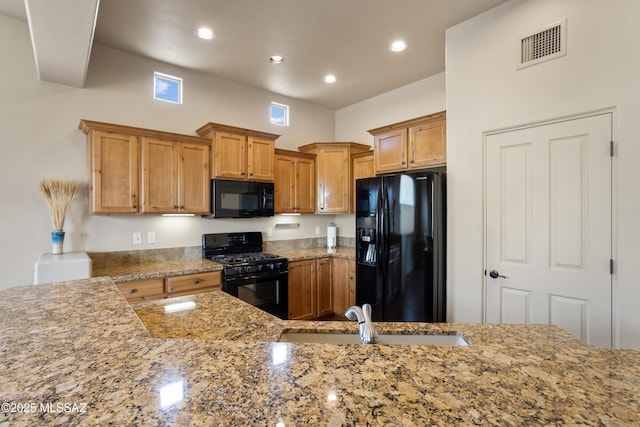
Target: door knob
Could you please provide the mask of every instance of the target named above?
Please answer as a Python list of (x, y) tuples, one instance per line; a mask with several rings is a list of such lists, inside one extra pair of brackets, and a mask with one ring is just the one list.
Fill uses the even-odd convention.
[(506, 279), (507, 277), (503, 275), (500, 275), (498, 271), (494, 270), (492, 270), (489, 272), (489, 276), (494, 279), (499, 278), (504, 278)]

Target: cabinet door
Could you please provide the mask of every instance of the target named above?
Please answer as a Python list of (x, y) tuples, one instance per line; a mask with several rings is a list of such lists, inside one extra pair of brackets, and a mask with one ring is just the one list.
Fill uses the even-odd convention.
[(348, 303), (348, 307), (356, 305), (356, 260), (349, 260), (348, 267), (349, 280)]
[(178, 197), (177, 193), (178, 171), (177, 145), (173, 142), (153, 138), (143, 137), (142, 142), (142, 166), (143, 172), (142, 181), (143, 201), (142, 212), (147, 213), (174, 213), (178, 212)]
[(253, 137), (248, 137), (248, 179), (254, 181), (263, 181), (274, 182), (274, 141), (266, 139)]
[(378, 173), (403, 170), (407, 168), (407, 134), (406, 129), (401, 129), (374, 136), (375, 154), (375, 172)]
[(295, 185), (296, 163), (293, 157), (279, 155), (275, 157), (275, 170), (274, 193), (274, 209), (275, 213), (289, 213), (294, 212), (295, 194)]
[(332, 148), (327, 147), (319, 149), (317, 154), (318, 168), (318, 180), (317, 187), (319, 192), (318, 201), (318, 213), (349, 213), (350, 203), (349, 193), (350, 185), (350, 158), (349, 149), (340, 147)]
[(446, 120), (439, 120), (409, 128), (409, 168), (422, 168), (431, 166), (442, 165), (446, 163)]
[(246, 164), (247, 160), (246, 149), (246, 138), (244, 135), (222, 132), (216, 132), (213, 145), (213, 178), (226, 178), (242, 180), (246, 180)]
[(306, 260), (301, 261), (290, 262), (288, 265), (289, 270), (288, 275), (288, 318), (292, 320), (307, 320), (317, 318), (316, 299), (316, 260)]
[(331, 258), (323, 258), (317, 260), (317, 302), (318, 300), (317, 316), (320, 317), (334, 314), (333, 301), (333, 293), (331, 267)]
[(360, 155), (352, 157), (352, 166), (353, 172), (351, 192), (351, 212), (355, 212), (356, 184), (356, 180), (362, 178), (366, 178), (375, 176), (374, 157), (374, 152), (369, 152), (364, 155)]
[(94, 130), (90, 131), (89, 145), (90, 180), (89, 191), (89, 209), (91, 214), (98, 213), (137, 213), (139, 209), (139, 169), (138, 156), (139, 146), (138, 138), (133, 135)]
[(179, 145), (179, 181), (178, 197), (179, 203), (179, 211), (185, 213), (192, 213), (196, 214), (207, 213), (210, 211), (210, 170), (209, 165), (210, 153), (210, 149), (208, 145), (181, 142)]
[(300, 213), (314, 213), (316, 204), (315, 179), (316, 174), (315, 167), (315, 161), (312, 159), (304, 159), (300, 158), (296, 160), (295, 169), (295, 212)]
[(343, 318), (346, 311), (350, 306), (349, 303), (349, 281), (348, 260), (343, 258), (332, 258), (331, 272), (333, 291), (333, 308), (335, 313)]

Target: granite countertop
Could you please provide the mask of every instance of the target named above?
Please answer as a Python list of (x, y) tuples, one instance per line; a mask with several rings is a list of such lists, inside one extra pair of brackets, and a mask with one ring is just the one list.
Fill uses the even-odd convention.
[[(120, 259), (116, 262), (106, 263), (94, 263), (92, 277), (110, 277), (115, 283), (119, 283), (137, 280), (143, 280), (190, 274), (196, 274), (222, 270), (223, 266), (216, 262), (200, 258), (184, 258), (180, 256), (174, 256), (170, 259), (160, 259), (140, 261), (136, 259)], [(295, 261), (328, 257), (355, 258), (355, 248), (345, 248), (341, 247), (334, 250), (329, 250), (325, 248), (270, 251), (276, 254), (285, 257), (290, 261)]]
[[(309, 322), (280, 320), (219, 291), (135, 305), (135, 312), (109, 278), (7, 288), (0, 299), (0, 320), (4, 328), (0, 352), (0, 400), (4, 403), (0, 426), (67, 425), (245, 425), (390, 425), (394, 426), (429, 425), (547, 425), (570, 424), (623, 426), (640, 424), (640, 351), (597, 349), (552, 326), (378, 323), (381, 332), (415, 331), (421, 333), (454, 332), (462, 334), (472, 343), (469, 347), (301, 344), (274, 342), (281, 330), (339, 330), (356, 332), (356, 322)], [(166, 314), (165, 306), (178, 302), (196, 304), (194, 309)]]

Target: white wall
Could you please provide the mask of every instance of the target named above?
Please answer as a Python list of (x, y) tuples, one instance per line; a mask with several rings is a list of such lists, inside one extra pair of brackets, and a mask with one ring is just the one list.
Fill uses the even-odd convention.
[[(39, 81), (36, 72), (27, 23), (0, 15), (0, 46), (2, 93), (0, 97), (0, 178), (3, 184), (0, 188), (0, 288), (33, 282), (33, 266), (40, 253), (51, 251), (50, 236), (51, 226), (45, 202), (37, 185), (47, 176), (80, 180), (84, 185), (67, 218), (65, 250), (108, 251), (199, 245), (201, 233), (229, 231), (263, 231), (279, 222), (298, 222), (302, 225), (298, 232), (274, 230), (273, 240), (315, 236), (315, 226), (319, 225), (323, 236), (333, 216), (276, 217), (256, 220), (210, 220), (199, 218), (168, 218), (156, 216), (88, 216), (86, 137), (78, 128), (80, 118), (188, 134), (209, 121), (264, 131), (283, 135), (276, 142), (277, 147), (292, 149), (311, 142), (334, 140), (334, 114), (331, 110), (165, 64), (98, 45), (93, 48), (85, 89), (80, 89)], [(184, 78), (184, 105), (176, 105), (152, 100), (152, 71), (158, 71)], [(270, 125), (268, 118), (270, 101), (282, 102), (291, 106), (291, 126), (287, 128)], [(157, 244), (132, 246), (133, 231), (147, 232), (156, 231)]]
[[(449, 320), (459, 322), (477, 322), (481, 320), (483, 267), (483, 132), (608, 108), (615, 108), (617, 153), (614, 159), (614, 226), (614, 257), (616, 261), (616, 273), (614, 277), (615, 345), (640, 349), (640, 265), (638, 261), (640, 253), (640, 167), (640, 145), (637, 140), (640, 133), (640, 103), (637, 90), (640, 71), (640, 51), (637, 46), (640, 35), (637, 19), (640, 14), (640, 3), (635, 0), (513, 0), (447, 31), (447, 91), (449, 216), (448, 245)], [(567, 17), (568, 56), (517, 71), (520, 38)]]
[[(376, 128), (422, 116), (445, 110), (445, 72), (436, 75), (371, 98), (336, 111), (335, 116), (335, 132), (337, 141), (347, 141), (373, 145), (373, 136), (369, 134), (367, 130)], [(355, 222), (354, 215), (336, 215), (336, 223), (342, 236), (355, 237)]]

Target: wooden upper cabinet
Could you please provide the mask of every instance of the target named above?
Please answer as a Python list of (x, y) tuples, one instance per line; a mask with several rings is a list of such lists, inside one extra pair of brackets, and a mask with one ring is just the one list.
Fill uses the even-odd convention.
[(142, 213), (207, 213), (209, 209), (209, 145), (171, 141), (154, 138), (142, 137), (142, 159), (143, 171), (142, 184), (143, 198)]
[(183, 143), (178, 144), (178, 168), (179, 175), (178, 186), (179, 204), (184, 212), (200, 214), (208, 213), (210, 210), (210, 150), (209, 144)]
[(446, 122), (444, 118), (440, 120), (430, 121), (421, 125), (412, 126), (408, 129), (409, 139), (409, 168), (423, 168), (433, 166), (440, 166), (446, 164)]
[(367, 131), (374, 136), (375, 158), (375, 173), (383, 173), (401, 171), (446, 165), (446, 111), (437, 113)]
[(96, 130), (87, 128), (83, 129), (88, 135), (89, 178), (89, 214), (105, 213), (103, 214), (135, 213), (139, 212), (139, 163), (138, 159), (139, 151), (139, 141), (136, 135), (127, 133)]
[(315, 209), (315, 156), (307, 154), (286, 150), (275, 149), (275, 186), (274, 207), (275, 213), (313, 213)]
[(375, 173), (381, 173), (405, 169), (407, 164), (407, 132), (405, 128), (398, 130), (392, 130), (388, 132), (374, 136), (375, 164)]
[(212, 177), (217, 178), (226, 178), (240, 180), (247, 180), (247, 157), (246, 136), (224, 132), (217, 132), (213, 141), (213, 160)]
[(89, 162), (91, 181), (89, 198), (90, 213), (114, 214), (119, 213), (208, 213), (210, 206), (210, 148), (211, 142), (207, 139), (193, 136), (85, 120), (81, 120), (79, 128), (88, 135), (89, 149)]
[(208, 123), (196, 130), (199, 136), (212, 140), (212, 168), (212, 178), (220, 178), (240, 180), (263, 181), (274, 182), (274, 158), (275, 140), (280, 136), (272, 134), (214, 123)]
[(367, 152), (357, 153), (352, 155), (352, 170), (353, 174), (352, 178), (351, 197), (351, 212), (355, 212), (355, 203), (356, 195), (355, 191), (356, 185), (356, 180), (362, 178), (366, 178), (375, 176), (374, 153), (372, 150)]
[(351, 204), (351, 181), (352, 177), (351, 164), (351, 154), (369, 150), (371, 146), (348, 142), (335, 142), (331, 143), (312, 143), (298, 148), (301, 152), (316, 154), (317, 213), (349, 213)]
[(248, 153), (247, 160), (247, 166), (248, 180), (265, 181), (274, 181), (274, 159), (275, 141), (268, 139), (249, 136), (247, 139), (247, 149)]
[(175, 145), (172, 141), (167, 141), (154, 138), (142, 137), (142, 155), (141, 155), (143, 174), (142, 179), (142, 191), (143, 197), (142, 212), (147, 213), (169, 213), (178, 211), (178, 194), (177, 182), (178, 178), (177, 153), (177, 149)]

